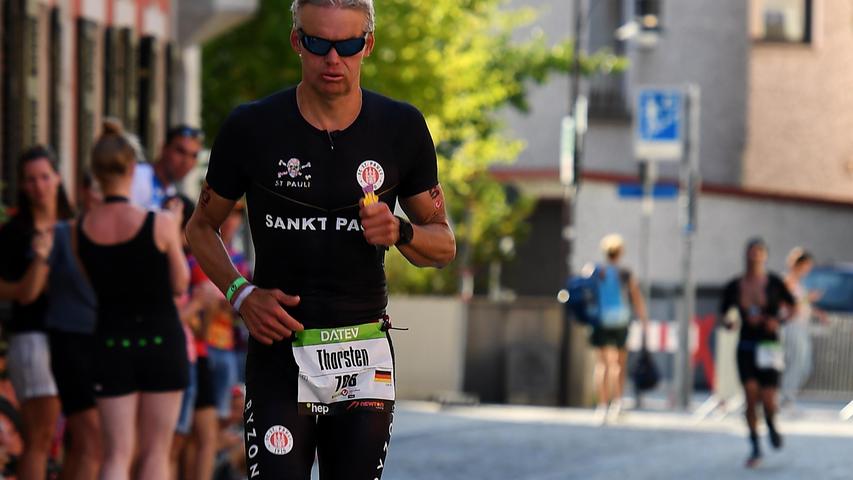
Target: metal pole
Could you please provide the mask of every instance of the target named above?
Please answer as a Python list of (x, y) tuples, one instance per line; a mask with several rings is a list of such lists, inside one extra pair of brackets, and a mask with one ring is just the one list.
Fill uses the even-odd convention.
[(689, 340), (690, 326), (695, 315), (696, 295), (695, 280), (692, 265), (692, 255), (693, 241), (696, 229), (698, 192), (700, 180), (699, 163), (700, 123), (700, 92), (698, 86), (690, 85), (687, 88), (687, 118), (688, 128), (687, 153), (682, 163), (682, 183), (684, 195), (684, 248), (682, 261), (683, 273), (683, 302), (684, 310), (679, 322), (679, 344), (677, 368), (678, 407), (685, 410), (689, 408), (692, 394), (692, 371)]
[(649, 302), (651, 291), (650, 272), (651, 246), (651, 223), (654, 207), (654, 187), (657, 177), (657, 165), (655, 161), (651, 160), (645, 160), (641, 165), (642, 170), (643, 194), (641, 206), (641, 215), (640, 248), (639, 252), (641, 257), (640, 266), (641, 270), (640, 274), (641, 288), (644, 297)]
[[(570, 90), (568, 110), (574, 119), (576, 135), (573, 148), (573, 185), (564, 185), (562, 212), (561, 247), (561, 279), (566, 282), (571, 274), (571, 258), (573, 250), (574, 231), (573, 226), (575, 215), (575, 202), (581, 171), (580, 167), (583, 153), (583, 133), (578, 130), (577, 106), (583, 85), (583, 79), (581, 73), (580, 58), (586, 54), (586, 25), (590, 7), (590, 0), (576, 0), (574, 16), (574, 35), (573, 66), (570, 78)], [(563, 331), (560, 341), (560, 356), (558, 390), (558, 404), (568, 406), (571, 401), (569, 392), (571, 383), (570, 379), (571, 327), (570, 318), (566, 314)]]
[(573, 65), (570, 90), (571, 89), (569, 110), (574, 122), (576, 135), (573, 148), (574, 168), (575, 173), (573, 185), (567, 185), (564, 189), (564, 228), (562, 233), (565, 246), (564, 269), (565, 267), (566, 279), (571, 272), (571, 257), (573, 250), (574, 235), (573, 228), (576, 195), (580, 181), (582, 160), (584, 151), (584, 139), (586, 127), (586, 118), (579, 118), (586, 115), (586, 104), (584, 95), (585, 83), (581, 73), (581, 58), (587, 54), (587, 24), (590, 8), (590, 0), (577, 0), (577, 7), (575, 17), (575, 35)]

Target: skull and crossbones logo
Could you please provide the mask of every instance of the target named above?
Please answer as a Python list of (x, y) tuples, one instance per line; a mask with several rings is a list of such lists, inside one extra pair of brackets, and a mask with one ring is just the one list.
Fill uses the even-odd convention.
[(306, 180), (310, 180), (312, 175), (308, 174), (303, 175), (303, 171), (311, 167), (311, 163), (308, 162), (303, 165), (299, 159), (295, 158), (291, 158), (286, 162), (280, 159), (279, 166), (285, 166), (286, 170), (278, 172), (278, 179), (287, 176), (294, 178), (304, 176)]

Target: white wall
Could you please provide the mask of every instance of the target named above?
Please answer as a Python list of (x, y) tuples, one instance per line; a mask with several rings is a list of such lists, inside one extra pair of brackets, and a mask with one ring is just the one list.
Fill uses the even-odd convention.
[(466, 331), (466, 306), (456, 297), (414, 297), (394, 296), (389, 299), (388, 313), (395, 327), (408, 328), (408, 331), (391, 331), (395, 355), (397, 397), (407, 399), (433, 399), (461, 392), (464, 370)]
[[(853, 207), (732, 196), (716, 194), (702, 194), (699, 201), (698, 230), (694, 245), (694, 270), (699, 284), (719, 284), (742, 270), (744, 245), (748, 238), (758, 235), (767, 241), (770, 250), (769, 267), (777, 271), (784, 271), (784, 258), (792, 247), (800, 245), (814, 253), (818, 263), (853, 260), (853, 248), (849, 240), (853, 234)], [(640, 202), (636, 199), (618, 199), (615, 183), (591, 182), (583, 184), (578, 202), (576, 252), (572, 259), (574, 272), (588, 261), (598, 261), (601, 257), (597, 243), (607, 233), (616, 232), (625, 236), (627, 249), (624, 261), (637, 272), (640, 264), (639, 259)], [(680, 233), (678, 201), (673, 200), (656, 202), (652, 222), (651, 281), (656, 282), (678, 282), (681, 277), (682, 238)]]

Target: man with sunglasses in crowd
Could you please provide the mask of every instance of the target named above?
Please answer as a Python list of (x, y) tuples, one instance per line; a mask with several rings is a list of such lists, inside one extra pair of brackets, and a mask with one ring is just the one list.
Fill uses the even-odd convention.
[(134, 174), (131, 196), (132, 201), (136, 204), (146, 208), (160, 210), (163, 206), (163, 201), (177, 193), (176, 184), (182, 181), (186, 176), (197, 164), (199, 154), (202, 148), (203, 135), (201, 130), (187, 125), (179, 125), (168, 130), (164, 145), (162, 146), (159, 159), (154, 164), (144, 163), (137, 164)]
[[(289, 39), (302, 64), (302, 77), (299, 85), (234, 109), (215, 140), (199, 204), (188, 226), (188, 237), (197, 260), (243, 318), (251, 334), (246, 370), (245, 441), (249, 478), (308, 480), (316, 454), (321, 479), (378, 479), (382, 474), (392, 428), (395, 374), (390, 340), (384, 260), (386, 249), (394, 247), (415, 266), (443, 267), (455, 257), (455, 239), (447, 220), (443, 193), (438, 181), (435, 149), (423, 115), (412, 106), (360, 88), (361, 63), (375, 48), (373, 0), (294, 0), (292, 8), (294, 24)], [(254, 285), (243, 279), (232, 265), (217, 233), (234, 204), (245, 194), (256, 255)], [(408, 219), (393, 214), (397, 201)]]

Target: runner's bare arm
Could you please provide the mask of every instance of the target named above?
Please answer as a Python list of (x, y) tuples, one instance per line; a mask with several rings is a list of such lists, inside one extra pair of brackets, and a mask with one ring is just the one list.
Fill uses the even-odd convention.
[(399, 248), (400, 252), (414, 265), (425, 266), (443, 267), (447, 265), (455, 258), (456, 252), (455, 237), (448, 221), (443, 190), (439, 184), (427, 191), (399, 201), (401, 206), (413, 225), (414, 233), (412, 242)]
[(234, 207), (237, 202), (217, 195), (206, 182), (202, 187), (197, 207), (187, 224), (186, 233), (188, 242), (195, 257), (207, 275), (220, 291), (225, 292), (230, 284), (239, 274), (233, 265), (225, 247), (219, 235), (219, 228)]
[(649, 319), (648, 320), (648, 315), (645, 300), (643, 296), (638, 283), (632, 275), (629, 281), (629, 287), (631, 298), (631, 302), (634, 308), (634, 312), (640, 320), (643, 328), (647, 328)]
[[(456, 252), (455, 238), (447, 218), (441, 186), (437, 185), (428, 191), (400, 200), (401, 207), (410, 219), (414, 232), (412, 240), (409, 244), (398, 246), (399, 251), (414, 265), (421, 267), (428, 266), (442, 268), (454, 259)], [(365, 235), (368, 242), (375, 245), (393, 246), (399, 240), (399, 221), (383, 201), (372, 205), (361, 205), (361, 217)]]
[[(187, 226), (187, 238), (194, 256), (206, 274), (221, 292), (225, 293), (233, 281), (241, 275), (233, 265), (219, 234), (219, 229), (237, 202), (220, 196), (205, 182), (202, 189), (197, 207)], [(301, 324), (289, 315), (281, 306), (295, 306), (299, 301), (298, 297), (290, 296), (276, 289), (256, 289), (245, 300), (241, 306), (240, 312), (252, 336), (262, 343), (267, 344), (289, 337), (293, 331), (299, 331), (303, 329)], [(232, 296), (232, 301), (238, 297), (244, 286)]]

